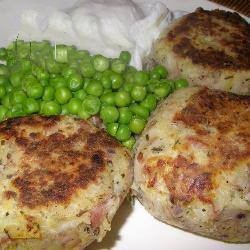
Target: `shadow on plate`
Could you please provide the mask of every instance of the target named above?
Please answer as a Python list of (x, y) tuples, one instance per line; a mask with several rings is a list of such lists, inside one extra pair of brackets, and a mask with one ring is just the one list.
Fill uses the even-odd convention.
[(116, 243), (120, 238), (119, 232), (123, 225), (125, 224), (126, 220), (131, 213), (132, 213), (133, 207), (131, 203), (131, 202), (126, 199), (121, 206), (112, 220), (111, 231), (108, 232), (102, 242), (100, 243), (95, 242), (85, 249), (86, 250), (97, 250), (110, 249), (115, 246)]

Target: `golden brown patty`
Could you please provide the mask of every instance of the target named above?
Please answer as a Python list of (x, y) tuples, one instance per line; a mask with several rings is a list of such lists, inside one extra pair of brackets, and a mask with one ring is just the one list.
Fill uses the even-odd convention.
[(194, 87), (177, 91), (159, 105), (152, 116), (138, 141), (135, 158), (135, 172), (133, 188), (143, 205), (157, 218), (165, 222), (199, 234), (225, 241), (236, 242), (250, 242), (250, 106), (250, 96), (241, 96), (226, 92), (198, 87)]
[[(109, 136), (103, 131), (98, 129), (89, 123), (79, 119), (63, 116), (44, 117), (40, 116), (33, 116), (20, 118), (10, 119), (0, 124), (0, 151), (1, 155), (0, 176), (1, 183), (0, 190), (0, 248), (6, 244), (12, 247), (16, 245), (21, 249), (33, 248), (38, 249), (70, 249), (74, 247), (85, 246), (95, 239), (101, 239), (109, 229), (111, 219), (127, 193), (131, 182), (130, 153), (114, 139)], [(54, 244), (49, 242), (53, 240)]]
[(192, 85), (205, 85), (211, 87), (243, 94), (250, 93), (250, 25), (241, 17), (236, 13), (228, 12), (221, 10), (215, 10), (209, 11), (198, 8), (195, 12), (188, 14), (174, 22), (171, 26), (154, 45), (153, 56), (156, 62), (165, 64), (169, 70), (171, 77), (184, 77), (188, 79)]

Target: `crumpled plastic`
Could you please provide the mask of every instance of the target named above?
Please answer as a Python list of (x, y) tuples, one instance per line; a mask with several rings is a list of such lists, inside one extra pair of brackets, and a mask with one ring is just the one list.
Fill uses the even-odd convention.
[(54, 12), (50, 16), (46, 16), (36, 10), (25, 10), (21, 16), (21, 28), (19, 32), (19, 38), (26, 40), (49, 40), (53, 43), (60, 44), (74, 45), (81, 49), (87, 49), (93, 54), (101, 54), (110, 57), (118, 57), (121, 50), (126, 50), (131, 52), (132, 56), (131, 64), (141, 70), (143, 58), (147, 56), (150, 52), (152, 44), (159, 36), (162, 31), (176, 18), (186, 13), (184, 12), (171, 12), (164, 3), (158, 2), (144, 1), (137, 4), (130, 0), (79, 0), (72, 8)]

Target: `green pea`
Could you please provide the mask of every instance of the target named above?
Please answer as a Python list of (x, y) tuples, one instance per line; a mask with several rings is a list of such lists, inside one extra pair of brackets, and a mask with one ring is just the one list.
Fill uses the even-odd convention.
[[(169, 94), (173, 90), (187, 85), (183, 79), (172, 81), (166, 78), (168, 74), (164, 66), (159, 65), (149, 72), (145, 71), (138, 71), (132, 66), (128, 65), (131, 59), (131, 54), (127, 51), (121, 51), (119, 58), (109, 59), (101, 55), (95, 55), (91, 57), (88, 51), (77, 50), (74, 46), (58, 45), (57, 47), (58, 51), (55, 51), (49, 42), (26, 42), (18, 40), (10, 45), (7, 49), (0, 49), (0, 57), (4, 57), (8, 65), (0, 64), (0, 98), (2, 106), (6, 112), (2, 117), (10, 117), (36, 113), (39, 112), (46, 115), (63, 114), (68, 114), (77, 115), (83, 119), (87, 119), (100, 112), (100, 116), (106, 125), (108, 132), (114, 136), (123, 143), (123, 145), (129, 148), (133, 147), (135, 140), (131, 133), (138, 134), (144, 127), (150, 112), (154, 110), (157, 103), (157, 99), (161, 99)], [(56, 58), (59, 62), (56, 61), (54, 57), (55, 52), (57, 53)], [(1, 107), (0, 109), (0, 121), (1, 119)]]
[(106, 127), (107, 131), (110, 135), (115, 137), (118, 129), (119, 125), (118, 123), (110, 123), (106, 125)]
[(83, 100), (82, 105), (83, 109), (88, 113), (91, 115), (94, 115), (98, 113), (100, 109), (101, 104), (99, 98), (95, 96), (89, 95)]
[(69, 115), (70, 113), (68, 109), (68, 104), (64, 104), (62, 105), (61, 106), (61, 115)]
[(114, 72), (110, 69), (105, 70), (103, 73), (102, 71), (102, 76), (106, 76), (110, 77)]
[(85, 50), (77, 50), (76, 53), (78, 58), (83, 58), (87, 59), (90, 58), (90, 54), (89, 51)]
[(93, 79), (100, 81), (101, 81), (103, 73), (102, 72), (98, 72), (98, 71), (94, 74)]
[(109, 92), (104, 94), (100, 97), (101, 102), (108, 105), (115, 105), (115, 93), (113, 92)]
[(90, 115), (83, 107), (80, 111), (79, 109), (78, 115), (80, 118), (86, 120), (90, 118), (91, 117), (91, 113)]
[(26, 98), (27, 98), (25, 93), (21, 90), (16, 90), (18, 91), (14, 91), (12, 94), (12, 98), (11, 102), (14, 104), (21, 103), (23, 103)]
[(61, 71), (60, 64), (53, 59), (48, 59), (46, 62), (46, 67), (49, 73), (59, 74)]
[(133, 72), (131, 72), (127, 71), (124, 75), (125, 82), (129, 84), (133, 84), (133, 86), (135, 81), (134, 78), (135, 73)]
[(5, 87), (6, 91), (6, 93), (12, 93), (14, 89), (14, 88), (11, 84), (7, 84)]
[(119, 91), (115, 93), (115, 102), (116, 106), (120, 107), (124, 107), (129, 105), (131, 102), (131, 98), (129, 93), (125, 91)]
[(126, 71), (129, 72), (133, 73), (137, 72), (137, 70), (134, 66), (128, 65)]
[(122, 61), (119, 59), (114, 59), (111, 64), (111, 67), (112, 71), (117, 73), (120, 74), (126, 69), (126, 64)]
[(83, 80), (80, 74), (72, 74), (68, 77), (67, 82), (67, 84), (68, 86), (71, 91), (76, 91), (82, 88), (83, 86)]
[[(47, 52), (48, 54), (51, 49), (51, 45), (50, 41), (46, 40), (42, 40), (44, 41), (33, 41), (29, 43), (29, 44), (31, 51), (39, 51), (44, 53)], [(17, 41), (20, 42), (20, 40)]]
[(50, 101), (54, 99), (55, 91), (55, 89), (51, 86), (46, 86), (44, 89), (44, 94), (43, 92), (42, 100), (46, 101)]
[(48, 85), (49, 83), (49, 79), (40, 79), (39, 81), (42, 85), (44, 87)]
[(79, 70), (81, 73), (79, 62), (77, 61), (73, 61), (75, 60), (69, 62), (69, 67), (74, 69), (78, 72)]
[(157, 85), (154, 90), (154, 92), (157, 98), (158, 97), (160, 99), (165, 97), (168, 96), (171, 91), (171, 87), (170, 84), (166, 83), (168, 84), (164, 84), (160, 83), (162, 84)]
[(22, 84), (23, 72), (12, 72), (10, 76), (10, 81), (13, 86), (14, 87), (16, 88), (21, 86)]
[[(53, 79), (60, 76), (61, 78), (60, 74), (56, 73), (51, 73), (50, 75), (50, 79)], [(63, 78), (63, 77), (62, 76), (62, 78)]]
[(93, 61), (93, 65), (95, 70), (101, 72), (102, 72), (108, 69), (109, 67), (109, 60), (105, 57), (101, 55), (96, 55), (95, 57), (94, 55)]
[(26, 115), (24, 110), (23, 109), (23, 105), (20, 103), (19, 103), (15, 105), (10, 107), (10, 117), (17, 117)]
[(110, 75), (111, 82), (112, 88), (112, 89), (116, 89), (115, 90), (120, 88), (121, 87), (123, 83), (123, 79), (121, 75), (114, 72)]
[(103, 92), (103, 87), (100, 81), (96, 80), (91, 80), (91, 81), (85, 89), (88, 94), (90, 95), (97, 96), (101, 96)]
[(179, 80), (175, 80), (175, 89), (178, 89), (183, 88), (188, 86), (188, 81), (185, 79), (177, 79)]
[(133, 149), (134, 145), (136, 141), (134, 137), (132, 136), (127, 140), (122, 142), (122, 144), (126, 147), (130, 149)]
[(37, 66), (39, 66), (42, 70), (47, 71), (46, 64), (47, 60), (49, 57), (45, 55), (43, 56), (45, 57), (40, 56), (33, 61), (35, 62)]
[(132, 118), (132, 113), (128, 107), (123, 107), (119, 109), (119, 123), (124, 124), (128, 124)]
[(76, 98), (80, 99), (82, 102), (84, 100), (87, 95), (87, 94), (84, 89), (81, 89), (73, 93), (73, 96)]
[(161, 75), (158, 71), (154, 70), (150, 71), (150, 79), (160, 80), (161, 79)]
[(78, 74), (78, 70), (75, 68), (71, 67), (67, 65), (66, 65), (62, 67), (61, 72), (62, 76), (67, 79), (69, 77), (73, 74)]
[(173, 80), (168, 79), (168, 82), (171, 88), (171, 92), (174, 92), (175, 90), (175, 81)]
[(67, 84), (65, 79), (61, 76), (56, 76), (53, 78), (51, 78), (49, 82), (51, 86), (55, 88), (56, 89), (60, 87), (67, 87)]
[(123, 90), (128, 91), (126, 92), (131, 92), (134, 86), (134, 84), (132, 83), (128, 83), (126, 82), (123, 86)]
[(5, 84), (5, 89), (7, 94), (11, 94), (14, 90), (15, 89), (11, 84), (7, 84), (6, 86)]
[(151, 94), (148, 94), (144, 100), (140, 103), (141, 105), (142, 106), (146, 108), (150, 111), (154, 110), (156, 108), (157, 102), (157, 97), (156, 99), (155, 95)]
[(32, 98), (29, 98), (25, 99), (25, 100), (23, 104), (23, 108), (25, 112), (25, 113), (29, 114), (38, 113), (40, 109), (40, 106), (38, 101)]
[(110, 89), (104, 89), (103, 92), (103, 94), (109, 93), (113, 91)]
[(6, 48), (2, 48), (4, 47), (0, 48), (0, 60), (5, 60), (7, 56), (7, 52)]
[(111, 80), (110, 75), (106, 74), (103, 74), (100, 81), (101, 81), (102, 85), (103, 85), (104, 89), (110, 89), (112, 85), (112, 84)]
[(41, 98), (43, 95), (43, 90), (44, 92), (43, 86), (39, 83), (38, 83), (28, 86), (26, 92), (29, 97), (36, 99)]
[(148, 73), (144, 71), (137, 71), (134, 76), (134, 80), (135, 84), (142, 86), (143, 86), (147, 85), (149, 78)]
[(117, 108), (113, 106), (105, 106), (101, 109), (100, 114), (100, 116), (102, 120), (106, 123), (113, 123), (117, 121), (119, 117), (119, 112)]
[(6, 93), (6, 90), (4, 85), (0, 85), (0, 99), (4, 97)]
[(24, 46), (18, 46), (17, 49), (17, 57), (20, 59), (24, 59), (29, 57), (30, 55), (30, 51), (28, 47), (26, 46), (25, 45), (27, 44), (24, 44)]
[(131, 132), (128, 125), (124, 124), (120, 124), (116, 133), (116, 138), (120, 141), (125, 141), (129, 139), (131, 135)]
[(9, 80), (7, 76), (3, 75), (0, 75), (0, 85), (7, 84), (9, 84)]
[(68, 103), (68, 110), (70, 114), (77, 115), (79, 111), (80, 109), (81, 111), (82, 104), (81, 100), (77, 98), (71, 98)]
[(145, 119), (147, 119), (149, 115), (149, 113), (148, 109), (138, 104), (131, 104), (130, 107), (130, 109), (134, 114), (139, 116)]
[(22, 88), (24, 91), (28, 91), (27, 90), (28, 87), (34, 85), (32, 84), (37, 84), (39, 83), (37, 79), (34, 75), (28, 74), (29, 75), (24, 75), (24, 76), (21, 83)]
[(16, 60), (13, 64), (9, 69), (10, 69), (10, 72), (18, 72), (22, 71), (21, 61), (20, 60)]
[(42, 114), (48, 116), (53, 115), (57, 115), (61, 113), (61, 106), (55, 101), (47, 101), (42, 104), (40, 109)]
[[(12, 58), (8, 58), (6, 62), (7, 62), (7, 66), (10, 67), (12, 67), (16, 61), (16, 59)], [(10, 112), (6, 112), (9, 113), (10, 115)]]
[(21, 70), (26, 71), (24, 72), (28, 72), (31, 71), (32, 67), (32, 64), (30, 60), (26, 59), (22, 59), (20, 63), (21, 63)]
[(89, 78), (84, 78), (83, 81), (83, 88), (86, 92), (86, 89), (90, 83), (91, 81), (91, 79)]
[(8, 110), (5, 106), (1, 105), (0, 106), (0, 121), (3, 121), (6, 117), (7, 112)]
[(11, 111), (12, 110), (8, 109), (6, 114), (6, 118), (11, 118)]
[(74, 49), (68, 49), (68, 54), (67, 56), (69, 66), (70, 64), (75, 62), (80, 58), (77, 54), (77, 50), (76, 48)]
[(49, 75), (46, 70), (36, 65), (32, 65), (32, 71), (33, 75), (37, 77), (37, 79), (41, 80), (42, 79), (48, 79), (49, 77)]
[(146, 87), (142, 86), (134, 86), (132, 90), (131, 91), (131, 96), (133, 100), (138, 101), (142, 101), (145, 97), (147, 93)]
[(11, 103), (11, 99), (10, 94), (8, 94), (4, 96), (1, 101), (2, 105), (8, 109), (9, 107), (10, 109)]
[(170, 85), (170, 92), (174, 92), (175, 88), (175, 80), (167, 79), (161, 79), (160, 82), (160, 84), (165, 84)]
[(9, 74), (9, 70), (7, 66), (3, 64), (0, 64), (0, 75), (3, 75), (8, 76)]
[(91, 63), (85, 62), (81, 64), (80, 67), (81, 72), (83, 76), (89, 78), (93, 77), (95, 73), (95, 69), (93, 65)]
[(158, 65), (154, 67), (153, 71), (158, 72), (161, 77), (162, 78), (166, 78), (168, 75), (168, 73), (165, 67), (161, 65)]
[(128, 64), (129, 64), (129, 63), (131, 59), (131, 54), (127, 51), (121, 51), (119, 57), (119, 58), (123, 63)]
[(55, 94), (55, 98), (58, 103), (63, 104), (64, 104), (68, 102), (72, 96), (72, 94), (70, 90), (66, 87), (60, 87), (56, 89)]
[(140, 134), (143, 130), (145, 126), (146, 123), (145, 120), (135, 117), (133, 118), (132, 118), (129, 124), (129, 127), (131, 131), (132, 132), (136, 134)]

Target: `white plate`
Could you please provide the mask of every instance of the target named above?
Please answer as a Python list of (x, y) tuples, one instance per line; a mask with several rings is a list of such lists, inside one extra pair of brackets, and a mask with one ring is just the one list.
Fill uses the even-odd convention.
[[(167, 225), (156, 220), (136, 201), (134, 206), (132, 207), (129, 202), (125, 202), (119, 210), (114, 219), (112, 225), (112, 231), (108, 233), (102, 243), (95, 243), (87, 249), (91, 250), (109, 249), (116, 250), (202, 250), (250, 250), (250, 244), (229, 244), (213, 240), (195, 235)], [(19, 29), (19, 22), (22, 11), (28, 8), (34, 8), (48, 14), (48, 15), (55, 10), (70, 7), (77, 0), (42, 0), (0, 0), (0, 46), (6, 45), (9, 40)], [(219, 8), (226, 9), (216, 4), (203, 0), (160, 0), (164, 3), (172, 10), (177, 10), (192, 11), (200, 6), (207, 9)], [(144, 0), (136, 0), (139, 2)]]

